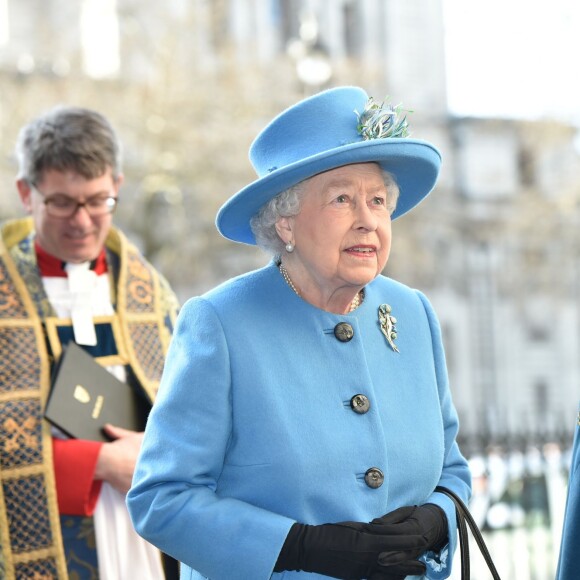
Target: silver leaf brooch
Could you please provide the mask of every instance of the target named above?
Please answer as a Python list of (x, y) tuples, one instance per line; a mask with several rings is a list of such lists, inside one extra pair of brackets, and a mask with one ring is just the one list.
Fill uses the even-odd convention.
[(397, 320), (391, 313), (391, 306), (387, 304), (381, 304), (378, 309), (378, 315), (380, 328), (388, 343), (394, 352), (399, 352), (399, 351), (394, 341), (397, 337), (397, 331), (396, 326)]
[(401, 104), (394, 106), (388, 102), (388, 97), (382, 102), (379, 103), (370, 97), (365, 105), (364, 109), (361, 113), (354, 111), (357, 116), (358, 121), (357, 126), (357, 131), (361, 136), (363, 140), (381, 139), (390, 138), (404, 138), (409, 137), (410, 133), (407, 118), (405, 113), (412, 113), (412, 111), (403, 109)]

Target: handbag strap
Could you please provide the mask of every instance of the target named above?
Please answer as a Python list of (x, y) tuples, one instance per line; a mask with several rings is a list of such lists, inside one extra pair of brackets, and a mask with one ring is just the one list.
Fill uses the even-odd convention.
[(461, 576), (462, 580), (470, 580), (469, 540), (467, 526), (468, 525), (494, 580), (501, 580), (481, 533), (476, 523), (467, 507), (458, 495), (454, 492), (442, 486), (437, 486), (434, 490), (448, 496), (455, 504), (460, 546), (461, 562)]

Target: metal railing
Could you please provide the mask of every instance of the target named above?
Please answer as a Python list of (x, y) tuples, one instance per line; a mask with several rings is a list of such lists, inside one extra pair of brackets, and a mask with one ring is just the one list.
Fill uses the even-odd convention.
[[(569, 471), (571, 445), (563, 445), (559, 442), (544, 442), (539, 444), (532, 443), (514, 446), (491, 446), (469, 456), (473, 479), (473, 496), (469, 505), (471, 513), (482, 531), (485, 540), (502, 580), (553, 580), (555, 576), (559, 551)], [(475, 543), (470, 541), (472, 580), (488, 580), (490, 575)], [(455, 557), (453, 580), (459, 579), (459, 553)]]

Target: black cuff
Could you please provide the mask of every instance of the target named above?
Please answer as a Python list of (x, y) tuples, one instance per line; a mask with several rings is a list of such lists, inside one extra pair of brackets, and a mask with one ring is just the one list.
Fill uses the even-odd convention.
[(424, 508), (429, 510), (433, 515), (437, 523), (434, 530), (434, 539), (430, 549), (435, 552), (439, 552), (448, 542), (448, 520), (445, 511), (439, 506), (435, 504), (429, 503), (423, 505)]
[(274, 572), (291, 571), (299, 570), (300, 556), (300, 542), (303, 532), (304, 524), (294, 523), (290, 529), (279, 555), (276, 564), (274, 568)]

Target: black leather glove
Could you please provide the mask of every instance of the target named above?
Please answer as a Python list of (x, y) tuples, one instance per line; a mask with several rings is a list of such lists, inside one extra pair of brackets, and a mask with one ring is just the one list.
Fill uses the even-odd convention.
[[(314, 526), (296, 523), (291, 528), (279, 556), (274, 571), (297, 570), (317, 573), (346, 580), (357, 580), (371, 577), (375, 580), (399, 580), (407, 575), (420, 574), (426, 570), (423, 563), (413, 560), (427, 549), (426, 540), (419, 534), (406, 534), (406, 528), (401, 530), (399, 526), (404, 524), (415, 508), (399, 513), (385, 523), (381, 517), (380, 523), (341, 522), (336, 524), (326, 524)], [(379, 558), (384, 558), (385, 564), (378, 564)]]
[(426, 572), (426, 568), (425, 564), (415, 559), (409, 560), (393, 566), (385, 567), (379, 566), (368, 576), (368, 580), (405, 580), (409, 576), (421, 576)]
[[(396, 533), (404, 537), (420, 536), (425, 539), (426, 550), (438, 551), (446, 545), (448, 538), (448, 522), (445, 512), (437, 505), (428, 503), (420, 506), (414, 506), (410, 512), (409, 507), (402, 507), (372, 521), (371, 524), (378, 526), (387, 526), (390, 533)], [(379, 564), (388, 565), (391, 557), (387, 553), (379, 558)], [(393, 524), (397, 526), (397, 532), (392, 531)]]

